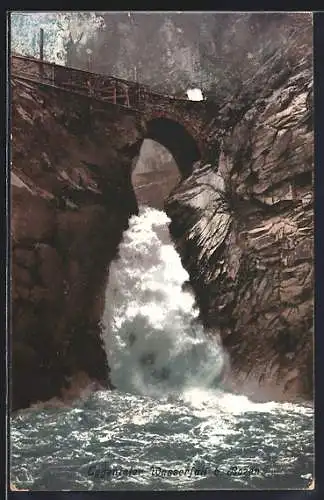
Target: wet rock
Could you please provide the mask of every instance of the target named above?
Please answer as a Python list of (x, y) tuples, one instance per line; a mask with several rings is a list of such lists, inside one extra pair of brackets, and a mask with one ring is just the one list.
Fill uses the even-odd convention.
[(57, 251), (52, 246), (45, 244), (37, 244), (38, 263), (38, 267), (39, 277), (42, 284), (50, 293), (51, 300), (57, 300), (62, 293), (63, 289), (63, 265), (62, 260), (59, 255)]
[[(212, 165), (196, 164), (192, 175), (175, 188), (166, 202), (166, 210), (171, 219), (170, 230), (185, 267), (188, 271), (205, 326), (220, 331), (225, 348), (230, 354), (232, 385), (252, 396), (264, 391), (266, 399), (275, 395), (275, 399), (303, 397), (311, 399), (313, 395), (313, 212), (313, 130), (311, 121), (312, 59), (311, 21), (307, 20), (302, 28), (302, 43), (296, 30), (294, 41), (285, 55), (275, 54), (278, 63), (283, 67), (288, 56), (290, 62), (289, 71), (273, 77), (270, 60), (262, 69), (269, 76), (267, 86), (254, 86), (252, 99), (247, 98), (248, 85), (234, 98), (230, 108), (225, 105), (217, 119), (224, 124), (222, 140), (213, 146), (219, 149), (218, 161)], [(217, 129), (211, 137), (220, 137)], [(216, 176), (223, 180), (217, 184)]]
[(14, 259), (18, 265), (19, 265), (26, 268), (32, 268), (36, 263), (36, 255), (33, 249), (28, 249), (16, 247), (13, 251)]
[(13, 185), (12, 194), (11, 231), (14, 244), (15, 243), (41, 241), (49, 241), (53, 236), (55, 225), (55, 216), (48, 204), (46, 200), (33, 195), (24, 189), (17, 188)]
[(12, 216), (11, 223), (12, 245), (12, 405), (13, 409), (27, 406), (35, 402), (64, 397), (80, 372), (86, 374), (87, 380), (98, 381), (98, 387), (109, 386), (109, 371), (101, 339), (100, 323), (109, 263), (116, 256), (119, 243), (130, 215), (137, 212), (137, 203), (131, 184), (131, 158), (122, 151), (124, 146), (138, 141), (140, 126), (139, 120), (133, 116), (122, 117), (124, 111), (94, 103), (90, 110), (88, 99), (48, 88), (41, 89), (32, 83), (14, 80), (12, 98)]

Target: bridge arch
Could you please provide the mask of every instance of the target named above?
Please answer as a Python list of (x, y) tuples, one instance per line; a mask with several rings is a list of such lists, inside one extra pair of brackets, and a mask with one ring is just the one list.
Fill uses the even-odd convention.
[(192, 172), (193, 164), (202, 157), (200, 150), (193, 136), (184, 124), (168, 116), (164, 116), (154, 114), (149, 116), (145, 122), (145, 132), (141, 148), (138, 157), (134, 158), (132, 177), (132, 182), (138, 203), (148, 205), (160, 209), (164, 209), (164, 204), (169, 194), (181, 180), (189, 176)]
[(201, 155), (199, 146), (186, 126), (170, 117), (163, 115), (153, 115), (147, 122), (145, 139), (150, 139), (161, 144), (163, 146), (170, 151), (179, 169), (182, 179), (187, 177), (191, 174), (193, 163), (200, 159)]

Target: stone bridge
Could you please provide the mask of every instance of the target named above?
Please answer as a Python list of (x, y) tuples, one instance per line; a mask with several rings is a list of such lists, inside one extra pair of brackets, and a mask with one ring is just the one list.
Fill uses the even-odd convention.
[(141, 113), (144, 135), (143, 139), (147, 138), (157, 141), (168, 149), (174, 158), (182, 175), (185, 177), (191, 173), (193, 163), (198, 160), (208, 160), (211, 152), (209, 144), (209, 135), (215, 112), (215, 104), (209, 101), (191, 101), (187, 99), (180, 99), (152, 92), (150, 88), (138, 83), (67, 67), (47, 62), (42, 60), (15, 54), (11, 58), (11, 77), (34, 82), (42, 86), (49, 86), (65, 90), (70, 93), (87, 96), (92, 100), (106, 102)]

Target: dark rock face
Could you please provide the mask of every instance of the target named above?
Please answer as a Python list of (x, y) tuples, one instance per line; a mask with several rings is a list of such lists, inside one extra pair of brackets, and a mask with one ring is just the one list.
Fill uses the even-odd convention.
[[(190, 278), (201, 312), (201, 318), (208, 330), (220, 332), (231, 362), (231, 377), (225, 381), (229, 386), (260, 399), (312, 398), (313, 347), (313, 204), (312, 53), (312, 26), (310, 16), (300, 14), (274, 22), (271, 44), (258, 45), (257, 55), (252, 53), (242, 80), (244, 43), (239, 50), (229, 42), (233, 33), (238, 40), (246, 34), (246, 23), (237, 23), (234, 31), (223, 29), (227, 41), (225, 58), (221, 61), (219, 72), (228, 67), (226, 56), (232, 62), (222, 91), (218, 78), (212, 102), (186, 103), (156, 96), (138, 113), (60, 90), (39, 87), (12, 79), (12, 241), (12, 407), (16, 408), (57, 396), (77, 395), (78, 384), (94, 380), (103, 385), (109, 385), (105, 354), (100, 341), (100, 321), (109, 264), (114, 257), (130, 215), (137, 212), (137, 204), (132, 185), (131, 176), (139, 202), (162, 208), (166, 196), (165, 208), (172, 221), (170, 230)], [(162, 167), (154, 164), (133, 170), (144, 137), (161, 142), (171, 153)], [(250, 48), (255, 30), (260, 40), (267, 40), (268, 24), (262, 16), (251, 23)], [(167, 121), (179, 122), (186, 132), (173, 124)]]
[[(230, 355), (233, 380), (226, 383), (260, 399), (279, 398), (312, 397), (313, 346), (313, 161), (311, 23), (301, 30), (285, 61), (277, 59), (277, 75), (272, 75), (272, 64), (276, 57), (263, 69), (265, 76), (268, 70), (268, 86), (255, 88), (250, 101), (246, 90), (220, 111), (218, 118), (223, 124), (223, 129), (214, 128), (215, 147), (219, 150), (218, 160), (212, 165), (196, 164), (192, 175), (175, 188), (166, 203), (166, 211), (172, 220), (170, 230), (191, 280), (200, 307), (202, 320), (209, 329), (219, 331)], [(290, 68), (284, 69), (288, 59)]]
[(13, 409), (26, 406), (36, 401), (63, 396), (69, 392), (69, 385), (75, 388), (76, 380), (85, 384), (93, 379), (104, 386), (109, 385), (106, 356), (101, 343), (100, 326), (104, 293), (110, 261), (116, 256), (117, 248), (130, 215), (137, 212), (137, 204), (131, 183), (131, 156), (127, 149), (139, 140), (141, 128), (137, 117), (102, 103), (91, 102), (86, 98), (48, 88), (41, 90), (29, 83), (13, 80), (12, 87), (12, 164), (11, 185), (12, 311), (11, 315), (12, 339), (11, 397)]

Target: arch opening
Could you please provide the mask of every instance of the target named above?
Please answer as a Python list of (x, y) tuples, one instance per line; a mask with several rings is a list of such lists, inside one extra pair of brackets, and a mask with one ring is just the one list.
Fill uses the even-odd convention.
[(191, 174), (194, 162), (198, 161), (201, 155), (197, 144), (192, 136), (183, 125), (171, 119), (162, 117), (164, 118), (155, 118), (148, 122), (147, 127), (146, 139), (150, 139), (159, 143), (170, 151), (179, 169), (182, 178), (186, 178)]
[(132, 177), (132, 183), (137, 200), (139, 205), (147, 205), (159, 209), (164, 209), (164, 203), (172, 189), (179, 183), (182, 177), (180, 171), (176, 162), (170, 151), (158, 142), (151, 139), (144, 139), (138, 157), (134, 158)]

